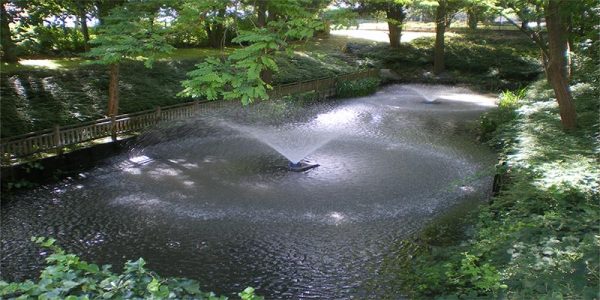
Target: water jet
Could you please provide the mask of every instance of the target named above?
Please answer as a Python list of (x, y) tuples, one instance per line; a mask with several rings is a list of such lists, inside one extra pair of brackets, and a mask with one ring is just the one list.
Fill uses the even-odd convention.
[(430, 90), (426, 91), (422, 89), (416, 89), (418, 88), (412, 86), (408, 86), (407, 88), (412, 91), (419, 95), (419, 96), (423, 98), (423, 103), (428, 104), (440, 104), (439, 97), (436, 91), (432, 91)]
[(249, 137), (253, 138), (268, 146), (286, 158), (290, 162), (288, 166), (291, 171), (301, 172), (319, 166), (306, 162), (305, 158), (329, 142), (337, 136), (333, 133), (327, 131), (319, 130), (310, 123), (291, 126), (284, 126), (278, 127), (274, 126), (242, 125), (231, 122), (221, 121), (222, 125), (242, 133)]

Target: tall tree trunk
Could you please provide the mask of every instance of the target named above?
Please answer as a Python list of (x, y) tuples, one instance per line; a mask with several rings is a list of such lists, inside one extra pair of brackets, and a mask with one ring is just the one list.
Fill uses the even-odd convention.
[(280, 19), (280, 15), (278, 14), (274, 11), (270, 11), (266, 10), (268, 11), (268, 15), (266, 19), (266, 23), (268, 23), (274, 21), (278, 21), (276, 20)]
[(68, 35), (68, 30), (66, 25), (66, 21), (67, 17), (65, 16), (60, 16), (59, 18), (61, 22), (61, 28), (63, 32), (63, 35), (66, 36)]
[(89, 34), (89, 30), (87, 24), (87, 13), (82, 3), (81, 2), (77, 2), (78, 17), (79, 17), (81, 27), (81, 31), (84, 41), (84, 51), (87, 52), (90, 50), (89, 41), (90, 37)]
[(393, 5), (387, 8), (386, 13), (389, 32), (389, 39), (391, 48), (399, 48), (401, 40), (401, 24), (403, 20), (402, 11)]
[(559, 107), (561, 122), (565, 129), (572, 129), (576, 127), (576, 112), (574, 103), (568, 83), (568, 76), (567, 69), (568, 63), (567, 59), (568, 53), (567, 24), (566, 20), (560, 16), (560, 8), (561, 0), (549, 0), (546, 10), (545, 16), (548, 35), (548, 50), (549, 58), (547, 70), (547, 78), (554, 91)]
[(475, 9), (472, 8), (467, 10), (467, 24), (470, 30), (476, 30), (479, 21), (477, 11), (476, 13)]
[(258, 0), (257, 7), (258, 18), (257, 19), (257, 25), (259, 28), (263, 28), (266, 26), (267, 16), (267, 0)]
[(18, 61), (16, 54), (16, 48), (14, 42), (12, 38), (9, 24), (10, 22), (9, 16), (4, 6), (7, 1), (2, 1), (0, 4), (0, 45), (2, 49), (2, 60), (6, 62), (15, 63)]
[(118, 114), (119, 102), (119, 90), (118, 86), (119, 76), (119, 63), (114, 63), (109, 66), (110, 70), (109, 77), (109, 91), (108, 112), (108, 116), (113, 116)]
[(215, 23), (211, 24), (207, 23), (205, 27), (210, 47), (215, 48), (219, 48), (223, 47), (225, 27), (221, 24)]
[(400, 45), (401, 33), (399, 26), (393, 22), (388, 21), (389, 36), (390, 46), (392, 48), (399, 48)]
[(438, 74), (442, 73), (445, 69), (445, 64), (444, 57), (445, 47), (444, 40), (446, 25), (446, 4), (447, 4), (445, 0), (440, 0), (439, 5), (436, 10), (436, 20), (435, 18), (436, 26), (436, 36), (434, 50), (434, 73)]
[(566, 27), (567, 43), (567, 71), (569, 82), (572, 77), (573, 61), (573, 59), (571, 53), (574, 48), (575, 44), (574, 38), (575, 36), (573, 28), (573, 17), (570, 13), (566, 20), (566, 24), (567, 28)]
[(331, 21), (327, 20), (324, 20), (323, 23), (324, 27), (323, 31), (323, 35), (327, 37), (330, 36), (331, 26)]

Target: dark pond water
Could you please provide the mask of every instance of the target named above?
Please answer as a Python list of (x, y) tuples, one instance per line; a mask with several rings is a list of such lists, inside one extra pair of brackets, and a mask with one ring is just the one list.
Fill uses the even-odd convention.
[[(53, 236), (64, 247), (91, 261), (120, 267), (128, 259), (146, 258), (150, 268), (163, 275), (182, 276), (200, 280), (204, 289), (232, 295), (251, 285), (269, 299), (317, 298), (321, 299), (378, 298), (378, 291), (371, 288), (373, 282), (385, 287), (386, 279), (379, 272), (381, 260), (399, 250), (391, 245), (420, 229), (425, 223), (455, 206), (484, 201), (491, 190), (491, 177), (485, 173), (494, 162), (492, 153), (466, 133), (467, 124), (493, 105), (493, 100), (462, 89), (442, 86), (390, 85), (369, 97), (345, 100), (306, 109), (302, 118), (275, 126), (257, 126), (255, 134), (244, 124), (244, 130), (223, 124), (241, 123), (233, 118), (231, 110), (223, 113), (219, 122), (202, 117), (149, 133), (127, 153), (112, 159), (77, 179), (8, 195), (1, 211), (1, 277), (7, 281), (35, 277), (46, 255), (28, 241), (30, 236)], [(256, 137), (277, 140), (278, 130), (286, 141), (278, 145), (297, 156), (300, 148), (310, 153), (307, 159), (322, 166), (302, 173), (286, 171), (288, 160)], [(309, 145), (327, 139), (319, 149), (310, 149)], [(437, 104), (426, 103), (425, 98), (436, 99)], [(242, 119), (250, 119), (245, 111)]]

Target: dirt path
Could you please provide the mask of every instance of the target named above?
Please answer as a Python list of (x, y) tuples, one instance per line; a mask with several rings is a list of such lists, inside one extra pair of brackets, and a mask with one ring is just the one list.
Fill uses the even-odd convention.
[[(357, 28), (338, 30), (332, 30), (331, 33), (333, 35), (345, 37), (350, 38), (356, 38), (368, 40), (378, 42), (384, 42), (389, 43), (388, 32), (387, 27), (387, 23), (361, 23)], [(401, 38), (401, 42), (409, 42), (415, 39), (423, 37), (434, 37), (436, 33), (432, 32), (404, 31), (403, 30)]]

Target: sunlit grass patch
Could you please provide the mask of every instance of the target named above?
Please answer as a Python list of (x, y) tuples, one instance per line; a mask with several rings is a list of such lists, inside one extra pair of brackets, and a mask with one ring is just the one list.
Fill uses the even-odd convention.
[(63, 70), (77, 68), (85, 60), (78, 58), (60, 58), (56, 59), (22, 59), (17, 63), (2, 63), (1, 72), (13, 72), (21, 70), (33, 70), (37, 69), (58, 70)]
[(206, 48), (182, 48), (176, 49), (172, 52), (168, 54), (163, 54), (158, 58), (166, 60), (182, 60), (199, 59), (203, 59), (212, 56), (217, 56), (228, 55), (236, 48), (232, 47), (225, 47), (224, 49)]

